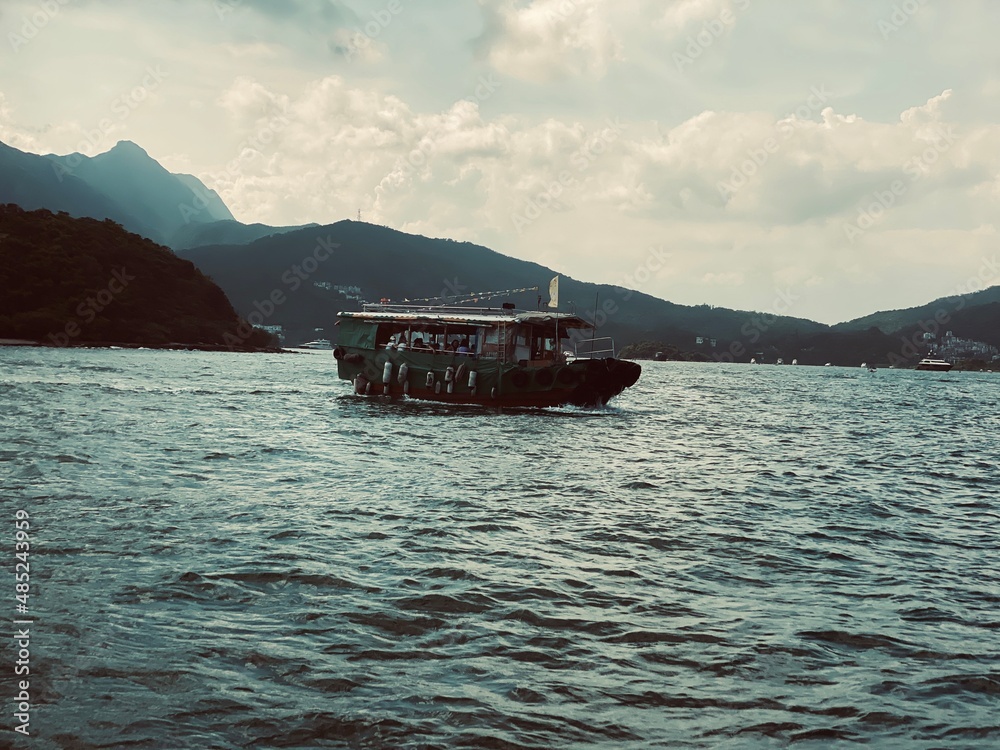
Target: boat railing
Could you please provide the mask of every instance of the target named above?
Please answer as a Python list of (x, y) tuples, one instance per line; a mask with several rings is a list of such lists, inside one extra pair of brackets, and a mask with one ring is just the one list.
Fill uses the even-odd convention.
[(451, 305), (388, 304), (375, 303), (364, 303), (362, 312), (418, 313), (423, 312), (490, 315), (495, 315), (499, 317), (511, 317), (518, 312), (512, 309), (474, 307)]
[(586, 359), (615, 358), (615, 352), (614, 340), (610, 337), (600, 337), (602, 338), (587, 339), (576, 341), (574, 345), (574, 357), (577, 359)]

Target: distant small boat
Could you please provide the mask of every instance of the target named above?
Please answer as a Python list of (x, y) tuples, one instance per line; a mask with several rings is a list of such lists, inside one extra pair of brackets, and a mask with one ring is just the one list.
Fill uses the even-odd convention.
[(791, 363), (793, 365), (798, 365), (798, 361), (797, 359), (793, 359)]
[(829, 362), (824, 365), (825, 367), (829, 367), (832, 366), (832, 363)]
[(326, 339), (319, 339), (301, 344), (293, 348), (320, 350), (331, 350), (334, 348), (330, 341)]
[(783, 365), (784, 363), (784, 362), (783, 358), (779, 358), (776, 360), (776, 364), (779, 365)]
[(757, 361), (755, 358), (751, 358), (750, 363), (751, 365), (755, 365), (759, 363)]
[(926, 358), (919, 362), (915, 369), (919, 370), (934, 371), (939, 371), (946, 372), (952, 369), (954, 365), (946, 360)]

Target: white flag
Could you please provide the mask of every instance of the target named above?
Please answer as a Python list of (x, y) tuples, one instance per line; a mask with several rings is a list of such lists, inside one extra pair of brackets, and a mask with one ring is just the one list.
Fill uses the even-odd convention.
[(551, 280), (549, 287), (549, 293), (550, 299), (548, 305), (551, 308), (558, 308), (559, 304), (558, 299), (558, 285), (559, 277), (557, 276)]

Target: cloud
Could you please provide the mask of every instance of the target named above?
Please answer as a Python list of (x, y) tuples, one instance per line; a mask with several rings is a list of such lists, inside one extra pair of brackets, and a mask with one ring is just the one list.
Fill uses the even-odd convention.
[(604, 6), (597, 0), (534, 0), (523, 7), (513, 0), (488, 0), (483, 3), (485, 32), (481, 41), (486, 48), (489, 61), (497, 71), (526, 81), (541, 82), (573, 76), (601, 77), (613, 61), (621, 59), (621, 44), (603, 19)]
[(708, 272), (702, 277), (702, 281), (707, 284), (725, 286), (738, 286), (743, 284), (745, 280), (744, 274), (737, 272), (732, 272), (716, 273)]
[[(504, 252), (550, 264), (577, 277), (607, 278), (640, 262), (646, 246), (657, 241), (673, 250), (672, 264), (643, 290), (679, 301), (761, 308), (760, 295), (792, 284), (810, 291), (793, 314), (829, 318), (826, 307), (845, 303), (829, 290), (847, 282), (864, 287), (895, 277), (902, 262), (919, 275), (958, 259), (974, 264), (993, 240), (1000, 165), (1000, 126), (963, 130), (945, 119), (941, 106), (949, 94), (937, 95), (884, 123), (825, 107), (812, 118), (752, 112), (706, 111), (666, 129), (643, 123), (484, 115), (482, 103), (461, 99), (440, 112), (424, 112), (398, 97), (355, 87), (340, 75), (311, 82), (298, 96), (284, 95), (249, 77), (238, 78), (219, 100), (246, 145), (200, 177), (221, 194), (239, 218), (281, 224), (335, 220), (360, 210), (366, 220), (414, 232), (491, 244)], [(896, 185), (898, 191), (854, 239), (844, 232)], [(727, 197), (719, 185), (733, 182), (735, 173), (744, 179)], [(927, 140), (931, 124), (953, 140)], [(873, 309), (872, 302), (858, 302), (857, 314)], [(960, 253), (947, 249), (964, 242)]]
[[(402, 11), (381, 25), (376, 17), (387, 5), (320, 1), (218, 0), (177, 0), (142, 6), (117, 0), (75, 0), (10, 59), (0, 78), (0, 141), (34, 152), (75, 151), (103, 117), (113, 119), (113, 131), (84, 149), (93, 154), (123, 137), (136, 141), (173, 171), (193, 172), (219, 191), (240, 219), (280, 224), (335, 220), (361, 212), (364, 219), (406, 230), (479, 242), (585, 279), (621, 282), (653, 246), (669, 248), (672, 262), (641, 288), (674, 301), (764, 309), (779, 286), (809, 286), (793, 313), (829, 319), (924, 301), (993, 248), (1000, 186), (1000, 110), (989, 38), (1000, 4), (927, 5), (886, 40), (877, 24), (889, 12), (862, 0), (777, 5), (737, 0), (483, 0), (403, 1)], [(170, 77), (125, 118), (113, 104), (141, 81), (149, 65), (161, 65)], [(13, 0), (2, 16), (5, 30), (38, 5), (32, 0)], [(732, 14), (711, 45), (697, 41), (705, 26)], [(691, 36), (701, 46), (698, 58), (678, 71), (674, 53), (688, 54)]]
[(13, 108), (9, 103), (4, 93), (0, 90), (0, 142), (21, 150), (32, 152), (36, 152), (39, 147), (36, 139), (26, 132), (24, 128), (15, 121)]
[(724, 17), (731, 18), (737, 1), (741, 11), (749, 6), (749, 0), (672, 0), (662, 12), (658, 26), (666, 29), (670, 33), (680, 33), (690, 25)]
[[(212, 0), (212, 5), (220, 19), (225, 19), (236, 13), (247, 11), (258, 14), (272, 21), (302, 24), (338, 24), (347, 22), (354, 18), (354, 14), (342, 3), (335, 0), (283, 0), (277, 3), (270, 0)], [(172, 0), (176, 3), (197, 2), (199, 0)]]

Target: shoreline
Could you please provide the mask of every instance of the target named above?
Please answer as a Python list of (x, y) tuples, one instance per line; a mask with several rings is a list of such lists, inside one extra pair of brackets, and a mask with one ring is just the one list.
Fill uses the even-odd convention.
[(103, 341), (81, 342), (72, 345), (60, 346), (35, 340), (4, 338), (0, 338), (0, 346), (13, 347), (33, 347), (51, 349), (126, 349), (137, 350), (141, 349), (154, 350), (193, 351), (207, 351), (237, 353), (283, 353), (294, 354), (295, 352), (279, 347), (270, 347), (260, 348), (254, 347), (236, 348), (223, 345), (204, 344), (200, 343), (196, 344), (175, 342), (162, 345), (151, 345), (144, 343)]

